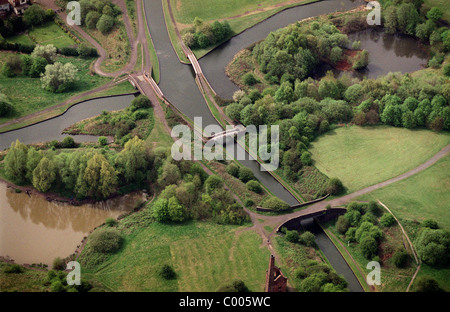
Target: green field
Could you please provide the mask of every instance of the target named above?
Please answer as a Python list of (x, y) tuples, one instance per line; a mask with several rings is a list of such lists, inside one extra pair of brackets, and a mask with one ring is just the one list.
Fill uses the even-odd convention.
[(60, 27), (53, 22), (48, 22), (41, 26), (35, 27), (31, 29), (26, 33), (14, 36), (7, 39), (10, 42), (26, 44), (30, 45), (33, 44), (38, 44), (43, 45), (52, 44), (58, 48), (73, 46), (76, 44), (74, 40), (67, 35)]
[(446, 21), (448, 24), (450, 21), (450, 11), (448, 8), (449, 5), (448, 0), (424, 0), (424, 7), (428, 9), (430, 9), (433, 7), (437, 7), (441, 9), (443, 13), (443, 15), (442, 19)]
[[(14, 115), (0, 118), (0, 124), (9, 120), (31, 114), (62, 102), (78, 94), (94, 89), (110, 81), (112, 79), (90, 74), (90, 65), (93, 59), (86, 59), (67, 57), (58, 57), (56, 61), (64, 63), (70, 62), (76, 66), (79, 71), (77, 73), (77, 79), (72, 90), (60, 93), (54, 93), (44, 90), (41, 86), (40, 79), (21, 76), (10, 78), (0, 75), (0, 92), (4, 93), (9, 98), (15, 109)], [(0, 65), (9, 53), (3, 51), (0, 55)]]
[[(269, 251), (261, 247), (261, 238), (253, 231), (236, 232), (240, 227), (219, 225), (209, 222), (189, 222), (183, 225), (152, 223), (137, 228), (133, 233), (126, 236), (124, 247), (117, 253), (113, 255), (104, 263), (94, 269), (85, 269), (83, 273), (101, 283), (113, 291), (159, 291), (166, 292), (189, 291), (214, 291), (219, 287), (236, 279), (242, 279), (251, 291), (263, 291), (265, 278), (265, 271), (268, 265)], [(161, 264), (168, 264), (172, 266), (177, 275), (177, 279), (168, 281), (160, 278), (157, 272)]]
[(450, 212), (448, 208), (450, 200), (450, 156), (446, 156), (435, 164), (423, 171), (413, 176), (385, 187), (363, 196), (358, 199), (365, 200), (380, 200), (400, 219), (412, 221), (416, 220), (420, 222), (426, 219), (435, 219), (443, 229), (450, 230)]
[(450, 135), (446, 133), (437, 133), (427, 130), (412, 130), (384, 126), (366, 127), (351, 126), (338, 128), (329, 132), (313, 142), (310, 150), (316, 167), (329, 177), (338, 177), (348, 189), (349, 193), (389, 179), (404, 173), (427, 161), (445, 146), (450, 143)]
[(170, 0), (177, 22), (185, 24), (191, 24), (196, 16), (206, 21), (209, 21), (227, 18), (250, 13), (265, 8), (293, 1), (285, 0), (223, 0), (219, 1), (199, 0)]

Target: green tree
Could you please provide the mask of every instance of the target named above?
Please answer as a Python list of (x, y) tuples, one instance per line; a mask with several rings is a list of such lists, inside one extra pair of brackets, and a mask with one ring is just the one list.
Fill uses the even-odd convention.
[(116, 163), (119, 173), (124, 177), (127, 182), (132, 183), (140, 183), (144, 181), (148, 169), (151, 161), (150, 156), (150, 152), (145, 142), (136, 136), (135, 136), (125, 144), (124, 148), (118, 155), (116, 159)]
[(48, 159), (47, 157), (43, 157), (40, 161), (38, 165), (33, 171), (33, 177), (32, 181), (33, 185), (38, 191), (43, 192), (48, 191), (51, 187), (56, 178), (55, 170), (55, 166), (52, 160)]
[(99, 30), (102, 34), (106, 35), (113, 27), (115, 23), (114, 19), (113, 17), (109, 15), (103, 14), (99, 19), (96, 25), (97, 30)]
[(188, 216), (186, 211), (184, 207), (180, 204), (176, 198), (177, 197), (171, 197), (168, 202), (168, 206), (167, 206), (169, 217), (172, 222), (182, 222), (186, 220)]
[(42, 7), (36, 4), (34, 4), (25, 10), (23, 17), (23, 20), (27, 25), (34, 26), (42, 25), (45, 20), (46, 14), (44, 10)]
[(428, 11), (426, 16), (427, 16), (428, 19), (434, 21), (432, 22), (436, 22), (443, 17), (443, 13), (441, 9), (437, 7), (433, 7)]
[(7, 116), (13, 112), (13, 107), (7, 96), (2, 93), (0, 93), (0, 117), (2, 117)]
[(416, 244), (417, 251), (423, 262), (432, 266), (437, 265), (445, 265), (449, 262), (450, 240), (450, 234), (444, 230), (436, 229), (424, 228), (420, 233), (417, 239)]
[(45, 72), (41, 78), (41, 83), (43, 88), (49, 91), (54, 92), (62, 92), (70, 88), (72, 84), (76, 79), (76, 75), (77, 69), (73, 64), (69, 63), (63, 64), (59, 62), (54, 63), (56, 64), (50, 65), (45, 66)]
[(180, 178), (181, 180), (181, 174), (179, 168), (174, 164), (170, 163), (170, 161), (165, 161), (162, 167), (162, 171), (159, 177), (158, 178), (158, 184), (164, 187), (171, 184), (175, 184)]
[(241, 181), (245, 183), (251, 180), (254, 180), (255, 178), (253, 173), (250, 168), (244, 167), (239, 167), (239, 178)]
[(363, 255), (366, 259), (371, 259), (378, 254), (378, 246), (377, 241), (372, 237), (368, 236), (363, 239), (362, 240), (360, 244), (361, 251)]
[(31, 55), (32, 58), (39, 57), (37, 56), (42, 57), (46, 60), (48, 64), (53, 64), (55, 60), (57, 55), (57, 51), (56, 47), (52, 44), (49, 44), (44, 46), (42, 45), (37, 45), (34, 49)]
[(420, 276), (422, 277), (418, 277), (414, 284), (414, 288), (416, 292), (444, 292), (444, 290), (440, 287), (438, 283), (434, 278), (427, 276)]
[(109, 196), (115, 189), (117, 182), (117, 173), (107, 160), (102, 154), (95, 153), (92, 158), (87, 161), (87, 165), (83, 177), (87, 187), (86, 194), (88, 196), (101, 198), (101, 197), (105, 198)]
[(393, 5), (387, 7), (384, 11), (383, 17), (384, 19), (384, 27), (387, 33), (392, 34), (394, 34), (397, 30), (398, 25), (397, 18), (397, 7)]
[(27, 165), (27, 156), (28, 150), (27, 146), (22, 143), (18, 140), (14, 141), (16, 142), (12, 142), (7, 154), (4, 160), (5, 168), (5, 172), (8, 178), (9, 178), (13, 181), (18, 184), (22, 184), (26, 181)]
[(168, 199), (164, 198), (159, 198), (153, 205), (153, 214), (155, 218), (157, 221), (162, 223), (170, 221), (170, 218), (168, 210)]
[(205, 184), (206, 192), (211, 195), (216, 189), (222, 188), (224, 184), (223, 179), (216, 175), (211, 175), (206, 179)]
[(244, 108), (245, 107), (241, 104), (237, 103), (233, 103), (229, 105), (228, 105), (225, 110), (228, 117), (230, 117), (232, 120), (239, 121), (241, 112)]
[(254, 180), (251, 180), (246, 183), (247, 189), (251, 191), (259, 194), (262, 193), (262, 187), (259, 182), (258, 182)]
[(95, 11), (90, 11), (92, 12), (87, 13), (85, 20), (86, 26), (90, 29), (95, 29), (100, 17), (100, 15), (99, 13)]

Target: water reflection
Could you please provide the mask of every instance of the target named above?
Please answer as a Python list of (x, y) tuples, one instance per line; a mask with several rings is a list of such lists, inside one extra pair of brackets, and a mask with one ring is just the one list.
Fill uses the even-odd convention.
[(66, 203), (48, 202), (44, 197), (36, 195), (29, 196), (24, 193), (17, 194), (11, 189), (7, 188), (4, 183), (0, 183), (0, 256), (8, 256), (12, 258), (18, 263), (43, 263), (50, 264), (56, 256), (65, 257), (73, 253), (82, 240), (92, 229), (101, 224), (109, 217), (116, 218), (122, 214), (133, 209), (137, 201), (143, 199), (143, 193), (131, 194), (95, 204), (89, 204), (78, 206), (73, 206)]

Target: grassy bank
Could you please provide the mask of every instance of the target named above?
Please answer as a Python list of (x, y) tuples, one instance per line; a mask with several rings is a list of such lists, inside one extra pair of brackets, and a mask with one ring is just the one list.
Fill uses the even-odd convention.
[(384, 126), (366, 127), (351, 126), (349, 127), (341, 127), (328, 132), (313, 142), (310, 150), (316, 167), (329, 177), (339, 177), (350, 193), (368, 186), (390, 179), (416, 167), (431, 158), (445, 146), (450, 143), (450, 133), (437, 133), (427, 130), (411, 130)]
[[(219, 287), (236, 279), (242, 279), (251, 291), (263, 291), (269, 251), (260, 247), (261, 241), (260, 237), (253, 231), (239, 231), (242, 227), (218, 225), (210, 222), (191, 222), (181, 225), (166, 225), (149, 221), (148, 217), (150, 206), (140, 212), (121, 221), (120, 226), (125, 234), (125, 242), (121, 249), (99, 265), (90, 267), (82, 266), (82, 273), (87, 277), (92, 278), (114, 291), (164, 291), (168, 292), (187, 291), (214, 291)], [(165, 263), (172, 266), (177, 276), (175, 280), (165, 280), (158, 275), (158, 268)], [(84, 252), (80, 258), (82, 262), (90, 262), (89, 255)]]

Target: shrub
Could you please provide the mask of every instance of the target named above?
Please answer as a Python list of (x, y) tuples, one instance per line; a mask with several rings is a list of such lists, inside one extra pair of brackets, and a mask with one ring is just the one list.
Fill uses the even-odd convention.
[(348, 222), (347, 218), (344, 217), (346, 216), (339, 216), (336, 223), (336, 228), (339, 233), (344, 234), (347, 232), (350, 226), (349, 222)]
[(450, 77), (450, 63), (447, 63), (443, 68), (443, 72), (446, 77)]
[(381, 226), (385, 227), (389, 227), (393, 225), (396, 222), (394, 217), (389, 213), (385, 213), (380, 219), (380, 222)]
[(250, 86), (251, 86), (257, 83), (258, 81), (255, 76), (251, 73), (246, 73), (242, 78), (245, 85)]
[(437, 265), (444, 265), (448, 263), (450, 254), (450, 234), (443, 230), (436, 230), (428, 228), (424, 228), (420, 233), (417, 239), (416, 244), (417, 251), (423, 262), (432, 266)]
[(334, 195), (336, 195), (342, 192), (344, 189), (342, 182), (337, 178), (331, 178), (328, 183), (327, 190), (328, 193)]
[(215, 190), (219, 188), (222, 188), (224, 184), (223, 179), (216, 175), (212, 175), (208, 177), (205, 182), (206, 191), (208, 194), (212, 194), (214, 191)]
[(130, 106), (130, 110), (134, 112), (135, 111), (142, 108), (147, 108), (151, 107), (151, 101), (144, 95), (139, 95), (139, 96), (133, 99)]
[(116, 219), (112, 218), (108, 218), (105, 220), (105, 224), (110, 227), (113, 227), (117, 225), (118, 223)]
[(123, 238), (120, 233), (117, 229), (109, 228), (104, 228), (96, 231), (92, 234), (89, 240), (90, 247), (94, 252), (101, 253), (113, 253), (117, 251), (121, 246)]
[(99, 20), (100, 16), (101, 15), (97, 12), (95, 11), (91, 11), (87, 13), (85, 20), (86, 25), (89, 29), (93, 29), (97, 27), (96, 26)]
[(72, 148), (76, 146), (76, 144), (73, 138), (74, 137), (68, 136), (66, 137), (65, 137), (61, 143), (61, 147), (64, 148)]
[(0, 117), (7, 116), (13, 112), (13, 107), (10, 102), (6, 95), (0, 93)]
[(362, 240), (360, 244), (361, 251), (363, 255), (366, 259), (372, 259), (378, 252), (378, 245), (375, 239), (371, 237), (368, 236), (363, 239)]
[(429, 219), (427, 219), (423, 221), (421, 225), (423, 227), (433, 229), (437, 229), (439, 228), (438, 224), (435, 220)]
[(51, 284), (51, 291), (54, 292), (62, 292), (64, 291), (64, 287), (63, 283), (59, 280), (54, 280)]
[(56, 64), (46, 66), (44, 75), (41, 78), (41, 83), (43, 88), (49, 91), (54, 92), (61, 92), (65, 91), (70, 88), (76, 77), (77, 68), (73, 64), (69, 63), (63, 64), (59, 62), (54, 63)]
[(260, 194), (262, 192), (262, 188), (260, 184), (260, 183), (254, 180), (251, 180), (247, 182), (246, 185), (248, 189), (249, 190), (256, 193)]
[(406, 267), (408, 260), (408, 254), (404, 251), (397, 251), (392, 257), (392, 259), (394, 263), (397, 268), (402, 268)]
[(289, 208), (290, 206), (286, 203), (275, 196), (272, 196), (264, 201), (262, 205), (264, 209), (265, 208), (272, 209), (272, 210), (279, 211), (285, 210)]
[(427, 276), (422, 276), (418, 278), (417, 279), (414, 285), (414, 288), (416, 292), (443, 292), (444, 290), (440, 287), (438, 283), (434, 278)]
[(300, 279), (304, 279), (307, 275), (307, 274), (304, 268), (300, 266), (295, 269), (294, 274), (295, 278)]
[(240, 167), (239, 170), (239, 179), (243, 182), (245, 183), (251, 180), (254, 180), (255, 178), (255, 177), (253, 173), (250, 168), (244, 167)]
[(4, 273), (11, 274), (19, 274), (24, 272), (24, 271), (23, 267), (17, 264), (11, 264), (4, 269)]
[(308, 247), (314, 247), (315, 245), (315, 238), (314, 234), (308, 231), (307, 231), (303, 233), (302, 233), (299, 238), (299, 242), (304, 245)]
[(368, 65), (369, 61), (369, 55), (367, 50), (364, 50), (360, 52), (355, 56), (355, 59), (353, 65), (353, 69), (358, 70), (365, 68)]
[(294, 230), (290, 231), (286, 231), (285, 239), (289, 241), (289, 242), (296, 243), (299, 241), (300, 236), (298, 232)]
[(217, 290), (217, 292), (249, 292), (249, 290), (248, 288), (242, 280), (236, 280), (231, 283), (220, 287)]
[(165, 264), (160, 267), (159, 272), (160, 277), (161, 277), (166, 280), (171, 280), (176, 278), (176, 274), (172, 267), (170, 265), (166, 264)]
[(102, 146), (106, 146), (108, 143), (108, 141), (107, 137), (103, 136), (100, 136), (98, 139), (98, 143)]
[(142, 110), (138, 110), (133, 113), (132, 118), (133, 121), (142, 120), (148, 118), (149, 114), (147, 111)]
[(239, 166), (238, 166), (234, 163), (230, 163), (226, 168), (226, 172), (231, 175), (235, 177), (238, 177), (239, 175)]
[(60, 257), (56, 257), (53, 261), (52, 268), (55, 270), (62, 271), (66, 269), (66, 264)]
[(99, 18), (99, 19), (96, 25), (96, 27), (101, 33), (105, 35), (106, 34), (113, 28), (115, 21), (114, 23), (114, 18), (108, 15), (104, 14)]
[(382, 215), (383, 211), (381, 207), (374, 201), (370, 201), (368, 205), (368, 212), (374, 214), (372, 215), (378, 216)]
[(52, 44), (47, 44), (49, 45), (41, 46), (43, 45), (38, 45), (36, 46), (31, 54), (31, 57), (34, 58), (38, 56), (43, 58), (46, 59), (47, 63), (52, 64), (55, 60), (57, 55), (57, 51), (56, 47)]

